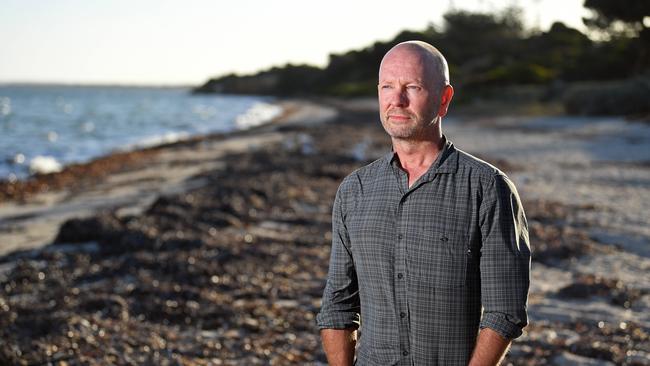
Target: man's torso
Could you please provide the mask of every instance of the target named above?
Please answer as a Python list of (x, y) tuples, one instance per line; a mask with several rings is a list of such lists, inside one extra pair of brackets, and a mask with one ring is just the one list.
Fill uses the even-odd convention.
[(359, 365), (388, 364), (444, 365), (467, 364), (476, 339), (481, 314), (479, 268), (480, 244), (479, 209), (484, 188), (499, 171), (490, 165), (448, 146), (439, 160), (409, 189), (406, 174), (386, 157), (357, 171), (344, 182), (343, 191), (347, 190), (344, 223), (349, 234), (353, 259), (358, 278), (362, 310), (362, 332), (357, 356)]

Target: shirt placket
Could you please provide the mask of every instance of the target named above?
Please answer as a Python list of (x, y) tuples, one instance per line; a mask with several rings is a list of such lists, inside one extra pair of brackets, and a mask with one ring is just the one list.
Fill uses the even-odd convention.
[(395, 171), (399, 175), (400, 189), (399, 201), (396, 210), (396, 240), (394, 270), (394, 283), (395, 299), (397, 307), (397, 320), (399, 332), (400, 350), (402, 358), (400, 364), (406, 365), (410, 365), (410, 351), (409, 308), (407, 290), (407, 276), (406, 261), (407, 247), (408, 193), (408, 177), (403, 171)]

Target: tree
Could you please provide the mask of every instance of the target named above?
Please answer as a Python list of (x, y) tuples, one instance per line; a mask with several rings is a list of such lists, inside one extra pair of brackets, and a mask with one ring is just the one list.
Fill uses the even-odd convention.
[[(590, 28), (600, 31), (605, 37), (610, 39), (614, 42), (620, 41), (629, 43), (629, 51), (634, 54), (633, 61), (633, 70), (639, 74), (650, 71), (650, 30), (644, 22), (644, 18), (650, 17), (650, 0), (585, 0), (584, 6), (592, 11), (592, 18), (583, 18), (583, 22)], [(629, 38), (632, 42), (627, 42)]]
[(644, 17), (650, 17), (650, 1), (646, 0), (585, 0), (584, 6), (592, 11), (592, 18), (583, 18), (583, 22), (589, 27), (605, 31), (611, 35), (623, 34), (629, 36), (638, 36), (643, 30), (648, 28), (644, 24)]

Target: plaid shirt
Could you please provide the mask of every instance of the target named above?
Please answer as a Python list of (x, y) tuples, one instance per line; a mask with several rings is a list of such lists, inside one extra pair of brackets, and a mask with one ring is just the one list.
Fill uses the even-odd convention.
[(457, 149), (448, 140), (443, 151), (425, 174), (409, 188), (407, 175), (399, 166), (397, 155), (392, 153), (356, 171), (344, 179), (337, 193), (333, 210), (333, 240), (328, 277), (317, 322), (320, 329), (330, 328), (339, 329), (361, 327), (356, 365), (467, 365), (475, 344), (479, 328), (489, 327), (508, 339), (518, 338), (527, 322), (527, 296), (529, 284), (530, 254), (527, 224), (521, 203), (514, 185), (505, 175), (493, 166)]

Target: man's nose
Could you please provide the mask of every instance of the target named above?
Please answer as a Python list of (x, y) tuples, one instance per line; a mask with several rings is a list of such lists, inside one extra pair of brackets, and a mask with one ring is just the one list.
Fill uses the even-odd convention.
[(404, 107), (408, 105), (408, 100), (405, 89), (400, 88), (396, 90), (392, 97), (392, 104), (399, 107)]

